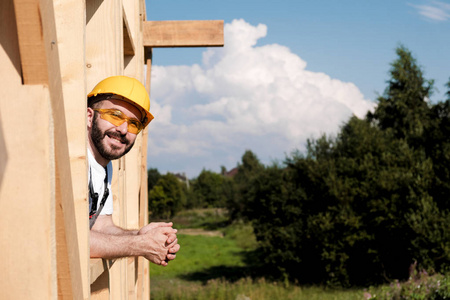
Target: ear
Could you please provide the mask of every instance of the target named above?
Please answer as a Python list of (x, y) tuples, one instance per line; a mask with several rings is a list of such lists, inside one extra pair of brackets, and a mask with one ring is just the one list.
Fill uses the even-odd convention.
[(92, 108), (88, 107), (87, 108), (87, 127), (90, 128), (92, 127), (92, 123), (94, 119), (94, 110)]

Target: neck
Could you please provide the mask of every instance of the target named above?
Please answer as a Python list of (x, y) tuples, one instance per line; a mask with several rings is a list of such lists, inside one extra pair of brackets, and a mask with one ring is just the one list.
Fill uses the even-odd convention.
[(105, 159), (103, 156), (102, 157), (93, 143), (90, 137), (89, 137), (88, 141), (88, 145), (89, 149), (97, 162), (104, 167), (106, 167), (110, 161), (110, 160)]

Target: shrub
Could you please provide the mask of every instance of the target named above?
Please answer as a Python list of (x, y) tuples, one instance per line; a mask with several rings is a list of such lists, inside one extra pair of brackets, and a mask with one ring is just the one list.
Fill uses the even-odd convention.
[(404, 282), (395, 281), (389, 285), (378, 288), (372, 288), (369, 293), (366, 293), (366, 299), (375, 300), (388, 300), (395, 299), (393, 300), (410, 299), (429, 299), (431, 300), (450, 299), (450, 275), (445, 276), (441, 274), (430, 274), (424, 270), (418, 271), (415, 264), (412, 267), (412, 271), (408, 280)]

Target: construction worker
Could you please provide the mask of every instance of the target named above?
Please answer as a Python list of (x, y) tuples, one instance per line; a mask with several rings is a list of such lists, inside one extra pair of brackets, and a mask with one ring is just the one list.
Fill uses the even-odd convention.
[(156, 264), (166, 266), (170, 260), (174, 259), (181, 246), (177, 243), (176, 230), (172, 228), (172, 223), (151, 223), (138, 230), (126, 230), (115, 225), (112, 220), (113, 206), (111, 189), (112, 167), (111, 160), (118, 159), (127, 153), (133, 147), (137, 134), (149, 124), (153, 117), (149, 110), (150, 102), (148, 94), (144, 86), (136, 79), (124, 76), (114, 76), (105, 79), (96, 85), (88, 95), (87, 119), (88, 141), (90, 228), (90, 256), (110, 259), (131, 256), (142, 256)]

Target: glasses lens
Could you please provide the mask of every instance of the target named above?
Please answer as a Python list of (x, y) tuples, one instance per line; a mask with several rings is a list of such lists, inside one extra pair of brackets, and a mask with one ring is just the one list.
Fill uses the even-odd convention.
[(118, 111), (106, 111), (101, 113), (101, 118), (111, 123), (116, 126), (119, 126), (123, 124), (126, 120), (122, 117), (122, 113)]
[(129, 119), (128, 122), (128, 130), (130, 133), (134, 133), (136, 134), (140, 132), (142, 130), (143, 126), (141, 122), (135, 119)]
[(137, 134), (139, 131), (139, 129), (135, 126), (132, 124), (128, 123), (128, 132), (135, 134)]
[(118, 110), (100, 110), (100, 109), (96, 111), (100, 111), (101, 118), (111, 123), (116, 126), (120, 126), (121, 125), (125, 122), (127, 122), (128, 126), (127, 127), (128, 132), (135, 134), (137, 134), (141, 131), (143, 127), (142, 123), (138, 120), (133, 118), (129, 118), (120, 111)]

